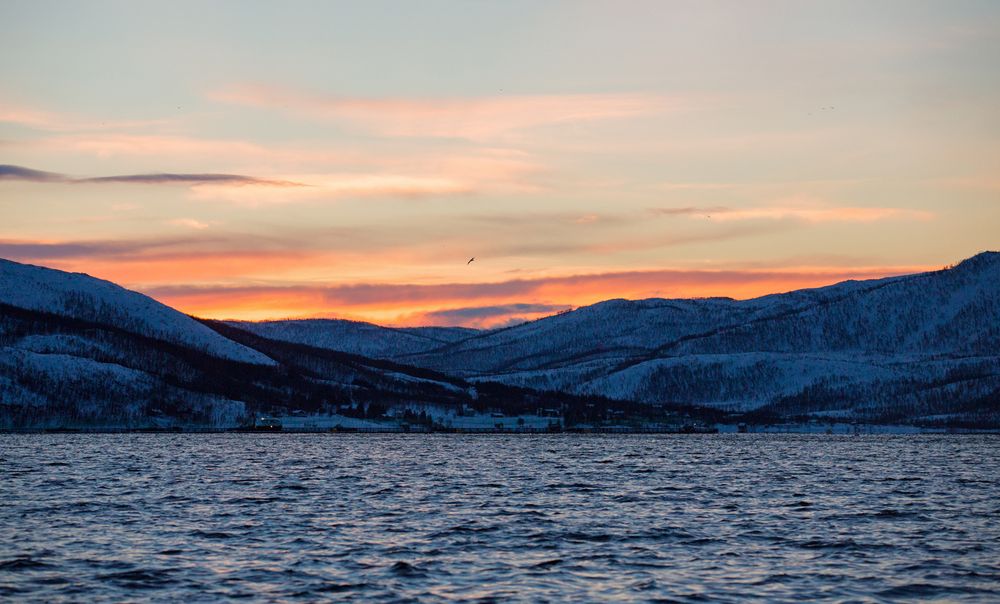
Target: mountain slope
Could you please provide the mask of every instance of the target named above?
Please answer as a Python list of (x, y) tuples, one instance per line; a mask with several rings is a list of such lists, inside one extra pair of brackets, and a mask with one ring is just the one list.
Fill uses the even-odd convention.
[(476, 334), (477, 330), (458, 327), (389, 328), (363, 322), (331, 319), (307, 319), (252, 322), (236, 321), (226, 322), (230, 325), (270, 339), (301, 344), (376, 358), (394, 358), (400, 355), (429, 351)]
[(146, 296), (123, 288), (113, 283), (77, 273), (71, 273), (0, 259), (0, 303), (20, 308), (46, 312), (68, 317), (123, 327), (132, 332), (198, 349), (217, 357), (242, 362), (273, 365), (274, 361), (259, 352), (226, 339), (192, 318)]
[(398, 360), (474, 379), (650, 402), (676, 402), (745, 410), (779, 406), (784, 414), (803, 409), (882, 416), (894, 414), (896, 408), (946, 413), (970, 400), (997, 396), (1000, 346), (1000, 254), (988, 251), (947, 270), (878, 280), (856, 281), (742, 301), (725, 299), (609, 301), (504, 330), (480, 334), (433, 351), (399, 356)]
[(607, 409), (631, 407), (599, 398), (545, 394), (498, 384), (479, 386), (426, 369), (314, 347), (268, 339), (225, 323), (195, 320), (131, 291), (89, 277), (4, 261), (0, 289), (0, 429), (60, 427), (99, 428), (189, 427), (220, 428), (243, 425), (253, 413), (340, 412), (371, 417), (394, 406), (476, 409), (481, 412), (500, 409), (515, 413), (562, 405), (579, 416)]
[(884, 421), (961, 422), (983, 426), (1000, 424), (1000, 253), (984, 253), (945, 270), (870, 281), (856, 281), (742, 301), (724, 299), (609, 301), (515, 327), (486, 332), (447, 328), (393, 329), (346, 321), (220, 322), (195, 320), (141, 295), (86, 276), (0, 261), (0, 427), (76, 424), (121, 426), (168, 425), (233, 426), (255, 411), (352, 409), (356, 413), (399, 405), (443, 405), (522, 412), (540, 408), (561, 408), (567, 416), (597, 422), (614, 408), (639, 413), (660, 406), (756, 414), (770, 419), (809, 416)]
[(866, 286), (853, 289), (823, 301), (791, 309), (787, 312), (724, 328), (663, 346), (656, 351), (656, 355), (669, 354), (716, 353), (737, 350), (765, 350), (779, 352), (801, 352), (830, 351), (893, 354), (905, 353), (970, 355), (995, 354), (1000, 348), (1000, 253), (982, 253), (950, 269), (896, 278), (865, 282)]

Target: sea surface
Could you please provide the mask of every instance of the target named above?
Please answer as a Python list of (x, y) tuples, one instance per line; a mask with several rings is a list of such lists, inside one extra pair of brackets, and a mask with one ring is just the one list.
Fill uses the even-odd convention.
[(1000, 601), (1000, 436), (651, 435), (98, 434), (0, 435), (0, 600), (8, 602), (212, 602), (230, 599), (274, 602), (349, 599), (368, 601), (814, 601)]

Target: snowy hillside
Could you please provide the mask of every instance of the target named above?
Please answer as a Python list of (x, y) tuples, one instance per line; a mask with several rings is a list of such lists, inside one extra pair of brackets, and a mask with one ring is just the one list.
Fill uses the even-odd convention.
[[(601, 413), (609, 407), (635, 407), (593, 397), (550, 395), (493, 384), (478, 387), (457, 378), (428, 370), (324, 348), (266, 338), (223, 322), (195, 320), (136, 293), (90, 277), (2, 261), (0, 269), (0, 430), (54, 428), (83, 429), (217, 429), (245, 426), (255, 414), (347, 414), (355, 418), (379, 419), (396, 406), (434, 406), (488, 415), (499, 410), (525, 415), (538, 409), (564, 406), (582, 417)], [(450, 336), (468, 331), (445, 328), (398, 330), (375, 328), (374, 333), (439, 346)]]
[(327, 319), (311, 319), (307, 320), (288, 320), (253, 322), (229, 321), (231, 325), (267, 338), (377, 358), (393, 358), (400, 355), (429, 351), (476, 334), (477, 330), (458, 327), (389, 328), (363, 322)]
[(672, 343), (728, 327), (743, 325), (817, 306), (892, 281), (892, 279), (866, 282), (851, 281), (827, 287), (740, 301), (727, 298), (687, 299), (609, 300), (569, 312), (500, 330), (481, 333), (433, 351), (399, 356), (400, 361), (466, 375), (476, 375), (561, 367), (596, 361), (621, 362), (642, 358)]
[(519, 386), (593, 394), (650, 402), (676, 402), (743, 410), (780, 405), (787, 411), (796, 399), (824, 400), (831, 405), (893, 405), (940, 406), (997, 395), (1000, 377), (1000, 257), (999, 253), (983, 253), (947, 270), (869, 281), (856, 281), (742, 301), (723, 299), (609, 301), (507, 329), (480, 334), (427, 353), (400, 355), (397, 360), (481, 381), (496, 381)]
[(35, 426), (64, 421), (127, 426), (170, 425), (233, 426), (259, 410), (296, 410), (370, 418), (396, 406), (437, 405), (489, 414), (496, 409), (522, 414), (561, 408), (565, 420), (592, 422), (655, 409), (684, 409), (703, 414), (738, 413), (767, 420), (812, 417), (882, 421), (953, 421), (962, 426), (1000, 424), (1000, 253), (983, 253), (945, 270), (878, 280), (858, 281), (740, 301), (723, 298), (679, 300), (611, 300), (541, 320), (493, 331), (441, 328), (392, 329), (360, 322), (321, 320), (250, 323), (195, 320), (135, 292), (89, 277), (0, 260), (0, 426)]
[(680, 403), (731, 410), (780, 409), (782, 413), (825, 412), (866, 416), (944, 412), (971, 401), (990, 400), (1000, 392), (1000, 254), (988, 251), (947, 270), (875, 280), (856, 281), (739, 301), (726, 298), (692, 299), (610, 300), (547, 318), (495, 331), (449, 330), (402, 330), (344, 321), (291, 321), (237, 324), (242, 328), (270, 338), (394, 360), (482, 383), (497, 382), (527, 388), (603, 396), (655, 404)]
[(0, 303), (25, 309), (46, 312), (111, 325), (142, 335), (195, 348), (220, 358), (257, 364), (274, 365), (273, 361), (261, 353), (226, 339), (194, 319), (139, 293), (125, 289), (113, 283), (77, 273), (71, 273), (0, 259)]

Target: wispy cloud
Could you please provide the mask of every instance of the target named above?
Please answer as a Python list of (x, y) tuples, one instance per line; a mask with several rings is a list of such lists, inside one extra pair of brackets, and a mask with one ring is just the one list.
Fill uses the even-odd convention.
[(670, 207), (652, 208), (648, 211), (653, 215), (666, 216), (688, 216), (723, 221), (770, 220), (794, 220), (810, 223), (845, 222), (857, 222), (864, 223), (890, 219), (929, 220), (935, 216), (932, 212), (901, 208), (881, 207), (839, 206), (811, 203), (790, 203), (746, 208), (736, 208), (721, 206), (699, 207)]
[(468, 327), (489, 328), (527, 321), (570, 309), (568, 304), (512, 303), (498, 305), (452, 308), (416, 313), (400, 318), (399, 322), (404, 324), (435, 325), (458, 325)]
[(209, 228), (210, 224), (191, 218), (180, 218), (176, 219), (168, 220), (168, 224), (198, 230), (203, 230)]
[(709, 191), (728, 190), (738, 188), (740, 185), (732, 183), (717, 183), (695, 182), (670, 182), (660, 184), (658, 188), (665, 191)]
[(233, 174), (205, 173), (153, 173), (79, 178), (63, 174), (32, 169), (14, 165), (0, 165), (0, 180), (17, 180), (40, 183), (97, 184), (134, 184), (157, 185), (165, 184), (196, 185), (220, 185), (239, 186), (256, 185), (274, 187), (293, 187), (306, 186), (302, 183), (284, 180), (267, 179)]
[(192, 219), (178, 219), (172, 223), (187, 229), (188, 235), (147, 240), (35, 241), (0, 239), (0, 257), (22, 262), (37, 263), (62, 270), (85, 273), (131, 287), (147, 283), (165, 283), (211, 281), (216, 282), (236, 277), (261, 276), (272, 272), (283, 273), (317, 260), (315, 252), (284, 246), (276, 247), (259, 238), (245, 242), (223, 235), (215, 235), (211, 230), (200, 228), (203, 222)]
[(819, 187), (827, 188), (848, 186), (864, 183), (865, 179), (849, 178), (841, 179), (815, 179), (793, 180), (769, 180), (733, 182), (677, 181), (659, 183), (653, 187), (659, 191), (674, 192), (749, 190), (759, 191), (793, 187), (801, 188), (806, 187), (814, 188)]
[(771, 293), (830, 284), (848, 279), (876, 278), (907, 273), (932, 267), (873, 267), (821, 269), (804, 267), (799, 269), (699, 270), (674, 269), (614, 272), (519, 279), (498, 282), (425, 284), (397, 283), (302, 284), (233, 286), (169, 286), (146, 288), (146, 293), (171, 305), (200, 316), (257, 319), (283, 317), (330, 316), (351, 317), (400, 324), (427, 324), (433, 322), (444, 324), (483, 325), (489, 312), (515, 309), (509, 316), (533, 314), (524, 309), (535, 309), (540, 314), (548, 314), (569, 306), (576, 306), (613, 298), (724, 296), (747, 298)]
[(888, 219), (930, 220), (935, 214), (925, 211), (899, 208), (877, 207), (807, 207), (777, 206), (774, 207), (755, 208), (725, 212), (718, 215), (718, 219), (723, 220), (772, 219), (795, 219), (811, 223), (832, 222), (871, 222)]
[(0, 256), (19, 261), (40, 261), (56, 259), (89, 258), (111, 258), (130, 257), (159, 249), (187, 245), (194, 242), (189, 239), (138, 240), (133, 241), (123, 240), (59, 241), (52, 242), (3, 239), (0, 242)]
[[(263, 274), (263, 266), (286, 269), (297, 275), (335, 272), (344, 280), (360, 275), (372, 280), (405, 279), (407, 274), (435, 274), (446, 280), (448, 274), (463, 279), (469, 271), (456, 272), (472, 254), (479, 257), (484, 270), (497, 279), (504, 267), (523, 266), (537, 267), (540, 257), (545, 266), (566, 265), (565, 258), (582, 255), (597, 259), (613, 253), (632, 252), (749, 237), (789, 227), (778, 223), (732, 223), (724, 227), (622, 236), (613, 233), (591, 232), (599, 223), (576, 224), (573, 213), (533, 213), (530, 220), (503, 222), (480, 216), (459, 217), (458, 222), (432, 221), (414, 229), (410, 218), (332, 227), (270, 229), (266, 232), (233, 229), (231, 219), (218, 224), (199, 215), (161, 216), (159, 222), (189, 231), (183, 235), (174, 228), (159, 236), (113, 239), (54, 240), (0, 239), (0, 252), (10, 259), (31, 262), (41, 261), (65, 270), (90, 272), (115, 281), (145, 285), (200, 281), (237, 283), (249, 279), (287, 278), (287, 273)], [(125, 204), (114, 211), (126, 213), (134, 207)], [(255, 259), (251, 262), (228, 262), (232, 259)], [(613, 215), (608, 218), (613, 224), (623, 219)]]
[(280, 149), (275, 150), (262, 145), (246, 141), (157, 134), (113, 133), (98, 132), (94, 133), (55, 135), (24, 144), (28, 147), (47, 152), (73, 152), (93, 155), (101, 158), (154, 156), (159, 157), (170, 156), (188, 158), (212, 158), (225, 157), (229, 159), (237, 158), (243, 160), (278, 160), (299, 161), (305, 159), (332, 161), (344, 158), (339, 154), (301, 150), (290, 152)]
[(115, 130), (159, 126), (168, 124), (172, 121), (165, 119), (145, 120), (117, 120), (85, 118), (67, 114), (48, 111), (32, 107), (27, 107), (0, 101), (0, 123), (15, 124), (37, 130), (57, 132), (65, 132), (95, 130)]
[(62, 174), (37, 170), (14, 165), (0, 165), (0, 181), (23, 181), (43, 183), (59, 183), (69, 181), (68, 177)]
[(176, 173), (152, 173), (148, 174), (140, 174), (72, 179), (71, 182), (78, 183), (101, 184), (151, 184), (212, 185), (244, 186), (255, 185), (273, 187), (299, 187), (308, 186), (303, 183), (286, 180), (278, 180), (231, 174), (203, 173), (180, 174)]
[(66, 121), (57, 114), (27, 107), (17, 106), (6, 103), (0, 103), (0, 122), (16, 124), (35, 128), (50, 129), (55, 125)]
[(714, 213), (717, 214), (731, 211), (731, 209), (723, 206), (699, 207), (687, 206), (685, 207), (672, 207), (650, 208), (649, 213), (653, 215), (664, 216), (710, 216)]
[(200, 200), (218, 200), (250, 205), (364, 197), (419, 197), (431, 195), (448, 195), (475, 192), (475, 183), (445, 177), (400, 175), (396, 174), (322, 174), (298, 175), (288, 178), (264, 178), (234, 174), (208, 173), (156, 173), (90, 177), (77, 177), (11, 165), (0, 165), (0, 180), (53, 184), (81, 184), (104, 185), (121, 184), (144, 185), (180, 185), (192, 187), (192, 198)]
[(316, 94), (273, 87), (271, 86), (234, 86), (211, 92), (208, 97), (221, 102), (277, 110), (313, 118), (355, 123), (382, 135), (412, 137), (443, 137), (473, 139), (491, 138), (509, 131), (545, 125), (620, 118), (679, 109), (682, 105), (679, 100), (663, 96), (639, 94), (496, 95), (484, 97), (438, 98), (364, 98)]
[(419, 197), (468, 193), (475, 191), (474, 183), (442, 177), (389, 174), (334, 174), (330, 175), (296, 175), (292, 178), (308, 179), (309, 184), (298, 190), (278, 189), (264, 190), (259, 188), (247, 189), (238, 182), (203, 183), (193, 189), (193, 198), (201, 200), (219, 200), (248, 205), (283, 203), (365, 197)]
[[(343, 256), (355, 265), (362, 256), (374, 261), (402, 262), (416, 253), (409, 240), (399, 241), (400, 233), (396, 231), (376, 232), (366, 227), (324, 227), (280, 232), (259, 233), (215, 230), (206, 232), (164, 236), (111, 239), (50, 240), (0, 238), (0, 255), (19, 261), (55, 259), (74, 263), (82, 269), (88, 265), (113, 261), (145, 263), (150, 266), (146, 276), (154, 280), (157, 272), (150, 264), (156, 262), (220, 259), (252, 253), (258, 257), (292, 255), (300, 259), (309, 255), (317, 264), (329, 263), (330, 255)], [(166, 223), (202, 231), (212, 223), (190, 217), (166, 218)], [(234, 267), (231, 274), (235, 278), (241, 275)], [(437, 246), (432, 244), (426, 247), (435, 251)]]
[(296, 144), (264, 145), (244, 140), (152, 134), (110, 133), (84, 133), (50, 136), (15, 143), (19, 148), (36, 153), (47, 154), (71, 152), (103, 158), (168, 158), (175, 161), (216, 162), (221, 158), (242, 164), (275, 166), (282, 172), (310, 171), (305, 166), (341, 166), (352, 171), (404, 173), (461, 173), (478, 180), (508, 179), (538, 172), (541, 167), (531, 155), (522, 150), (493, 146), (479, 146), (457, 150), (447, 145), (443, 148), (413, 147), (405, 143), (374, 148), (347, 144)]
[(190, 217), (161, 219), (173, 227), (165, 236), (112, 239), (62, 240), (0, 239), (0, 256), (21, 262), (40, 263), (62, 270), (84, 272), (130, 286), (170, 283), (271, 281), (275, 275), (308, 274), (321, 267), (325, 272), (335, 268), (342, 274), (365, 274), (374, 266), (403, 266), (443, 254), (432, 244), (415, 249), (405, 241), (401, 243), (395, 231), (375, 232), (368, 228), (330, 227), (274, 233), (253, 233), (224, 230), (211, 221)]
[[(119, 157), (130, 159), (153, 156), (172, 163), (214, 165), (222, 158), (242, 166), (267, 166), (268, 176), (206, 172), (133, 174), (78, 178), (63, 174), (47, 173), (18, 166), (7, 166), (6, 179), (53, 183), (89, 183), (178, 184), (191, 186), (194, 199), (224, 201), (245, 205), (256, 205), (350, 198), (390, 197), (398, 198), (483, 193), (519, 194), (543, 190), (537, 178), (546, 171), (532, 156), (522, 151), (492, 147), (482, 147), (465, 151), (394, 149), (388, 151), (287, 146), (268, 148), (242, 141), (114, 134), (46, 138), (26, 144), (29, 151), (49, 153), (79, 152), (104, 158)], [(309, 168), (337, 166), (338, 171), (326, 172)]]
[(1000, 191), (1000, 178), (992, 175), (982, 175), (980, 176), (953, 178), (931, 179), (924, 182), (930, 185), (948, 188), (975, 190), (990, 192)]
[(725, 296), (741, 298), (828, 284), (852, 278), (876, 278), (934, 267), (836, 266), (832, 267), (792, 266), (781, 268), (750, 266), (736, 270), (688, 269), (657, 269), (547, 275), (479, 282), (441, 282), (437, 283), (370, 281), (370, 277), (338, 282), (319, 280), (274, 282), (274, 275), (310, 275), (310, 267), (343, 267), (348, 271), (365, 262), (387, 262), (391, 264), (414, 262), (412, 248), (385, 248), (376, 241), (364, 241), (364, 232), (332, 237), (345, 246), (343, 251), (316, 249), (317, 238), (279, 238), (221, 233), (202, 228), (207, 222), (181, 217), (171, 222), (190, 230), (189, 234), (150, 240), (38, 241), (0, 239), (0, 256), (21, 261), (37, 262), (65, 270), (83, 271), (139, 289), (177, 308), (200, 316), (256, 319), (285, 317), (336, 316), (399, 324), (458, 324), (489, 327), (514, 318), (530, 318), (610, 298)]

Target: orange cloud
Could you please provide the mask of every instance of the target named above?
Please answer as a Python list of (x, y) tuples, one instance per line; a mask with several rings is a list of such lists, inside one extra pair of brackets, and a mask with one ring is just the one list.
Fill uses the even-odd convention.
[(130, 287), (147, 283), (222, 281), (237, 277), (250, 278), (254, 277), (263, 278), (268, 274), (279, 273), (293, 270), (304, 263), (317, 261), (317, 255), (309, 252), (283, 251), (228, 251), (224, 252), (193, 252), (186, 254), (171, 254), (160, 256), (111, 259), (56, 259), (44, 261), (44, 265), (62, 270), (85, 273)]
[[(336, 317), (358, 319), (397, 325), (446, 324), (477, 326), (504, 322), (515, 316), (534, 317), (552, 313), (541, 308), (555, 309), (588, 304), (612, 298), (689, 297), (726, 296), (743, 299), (767, 294), (830, 284), (848, 279), (878, 278), (923, 270), (929, 267), (873, 267), (848, 270), (801, 267), (796, 269), (726, 271), (670, 269), (571, 275), (488, 283), (409, 284), (401, 283), (296, 284), (281, 286), (180, 286), (149, 288), (145, 292), (166, 303), (198, 316), (255, 320), (287, 317)], [(463, 316), (462, 309), (500, 308), (507, 305), (511, 313), (498, 312), (487, 317), (470, 312)]]
[(486, 329), (537, 319), (571, 309), (568, 305), (537, 304), (525, 303), (510, 303), (496, 305), (450, 308), (419, 312), (399, 318), (395, 321), (402, 325), (458, 325)]
[(235, 86), (209, 93), (209, 98), (221, 102), (286, 111), (314, 118), (337, 120), (357, 123), (382, 135), (412, 137), (447, 137), (473, 139), (491, 138), (509, 131), (544, 125), (627, 117), (676, 109), (682, 106), (677, 100), (662, 96), (635, 94), (505, 95), (472, 98), (359, 98), (312, 94), (264, 86)]
[(127, 286), (143, 284), (210, 281), (216, 283), (237, 278), (262, 278), (269, 274), (286, 272), (307, 263), (322, 263), (330, 260), (321, 253), (306, 246), (295, 247), (291, 242), (241, 235), (209, 233), (207, 223), (188, 218), (168, 221), (172, 224), (190, 229), (183, 235), (151, 239), (56, 241), (18, 240), (0, 240), (0, 256), (22, 262), (36, 263), (67, 271), (82, 272)]
[(400, 275), (416, 271), (420, 264), (438, 262), (443, 255), (453, 262), (456, 253), (441, 250), (440, 242), (432, 242), (425, 245), (398, 243), (394, 232), (378, 234), (365, 229), (329, 228), (278, 234), (233, 233), (209, 228), (213, 224), (194, 219), (168, 219), (169, 224), (186, 229), (182, 233), (158, 238), (94, 240), (50, 240), (0, 239), (0, 257), (76, 272), (83, 272), (130, 287), (147, 287), (172, 283), (268, 283), (278, 275), (286, 279), (315, 279), (319, 275), (337, 274), (341, 279), (369, 279), (391, 272)]

